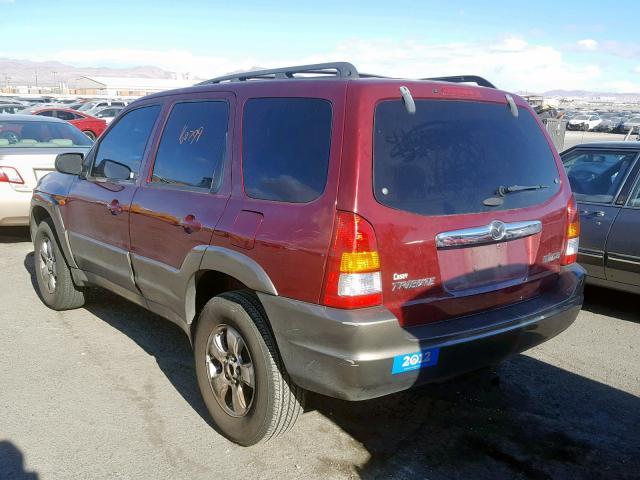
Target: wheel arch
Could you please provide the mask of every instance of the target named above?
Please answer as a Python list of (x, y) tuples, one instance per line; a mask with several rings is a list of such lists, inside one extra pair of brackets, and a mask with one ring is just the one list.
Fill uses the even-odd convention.
[(278, 295), (276, 288), (266, 272), (256, 261), (241, 253), (222, 247), (209, 246), (205, 248), (199, 268), (190, 277), (187, 283), (185, 298), (185, 312), (192, 338), (200, 311), (209, 299), (226, 292), (240, 290), (246, 290), (274, 295)]

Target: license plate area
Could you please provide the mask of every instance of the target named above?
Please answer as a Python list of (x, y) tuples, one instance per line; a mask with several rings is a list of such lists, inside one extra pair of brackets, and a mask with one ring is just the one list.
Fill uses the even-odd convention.
[(443, 288), (448, 292), (456, 293), (467, 290), (487, 289), (495, 286), (499, 288), (506, 283), (510, 284), (523, 282), (527, 280), (529, 269), (533, 262), (537, 245), (533, 236), (527, 238), (498, 243), (463, 248), (439, 250), (438, 256)]

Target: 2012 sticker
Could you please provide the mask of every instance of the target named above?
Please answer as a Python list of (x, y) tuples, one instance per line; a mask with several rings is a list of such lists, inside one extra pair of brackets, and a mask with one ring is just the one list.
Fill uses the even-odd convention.
[(434, 348), (430, 349), (423, 349), (423, 350), (407, 354), (397, 356), (393, 358), (392, 374), (398, 374), (436, 365), (438, 362), (439, 352), (440, 348)]

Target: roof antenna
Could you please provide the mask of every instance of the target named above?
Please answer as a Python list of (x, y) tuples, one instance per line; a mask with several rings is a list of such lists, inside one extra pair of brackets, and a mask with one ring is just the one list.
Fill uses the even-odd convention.
[(513, 98), (510, 94), (505, 94), (505, 97), (510, 109), (512, 115), (517, 118), (519, 116), (519, 112), (517, 107)]
[(409, 89), (405, 86), (400, 86), (400, 92), (404, 102), (406, 110), (410, 114), (415, 114), (416, 108), (414, 100)]

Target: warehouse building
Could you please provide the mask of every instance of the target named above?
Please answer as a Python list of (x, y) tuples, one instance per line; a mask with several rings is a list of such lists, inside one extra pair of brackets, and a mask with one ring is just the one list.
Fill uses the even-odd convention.
[(88, 76), (79, 77), (75, 82), (70, 83), (69, 88), (69, 94), (81, 96), (92, 96), (101, 95), (112, 97), (138, 97), (157, 92), (178, 88), (191, 86), (197, 82), (197, 80), (144, 78), (118, 77)]

